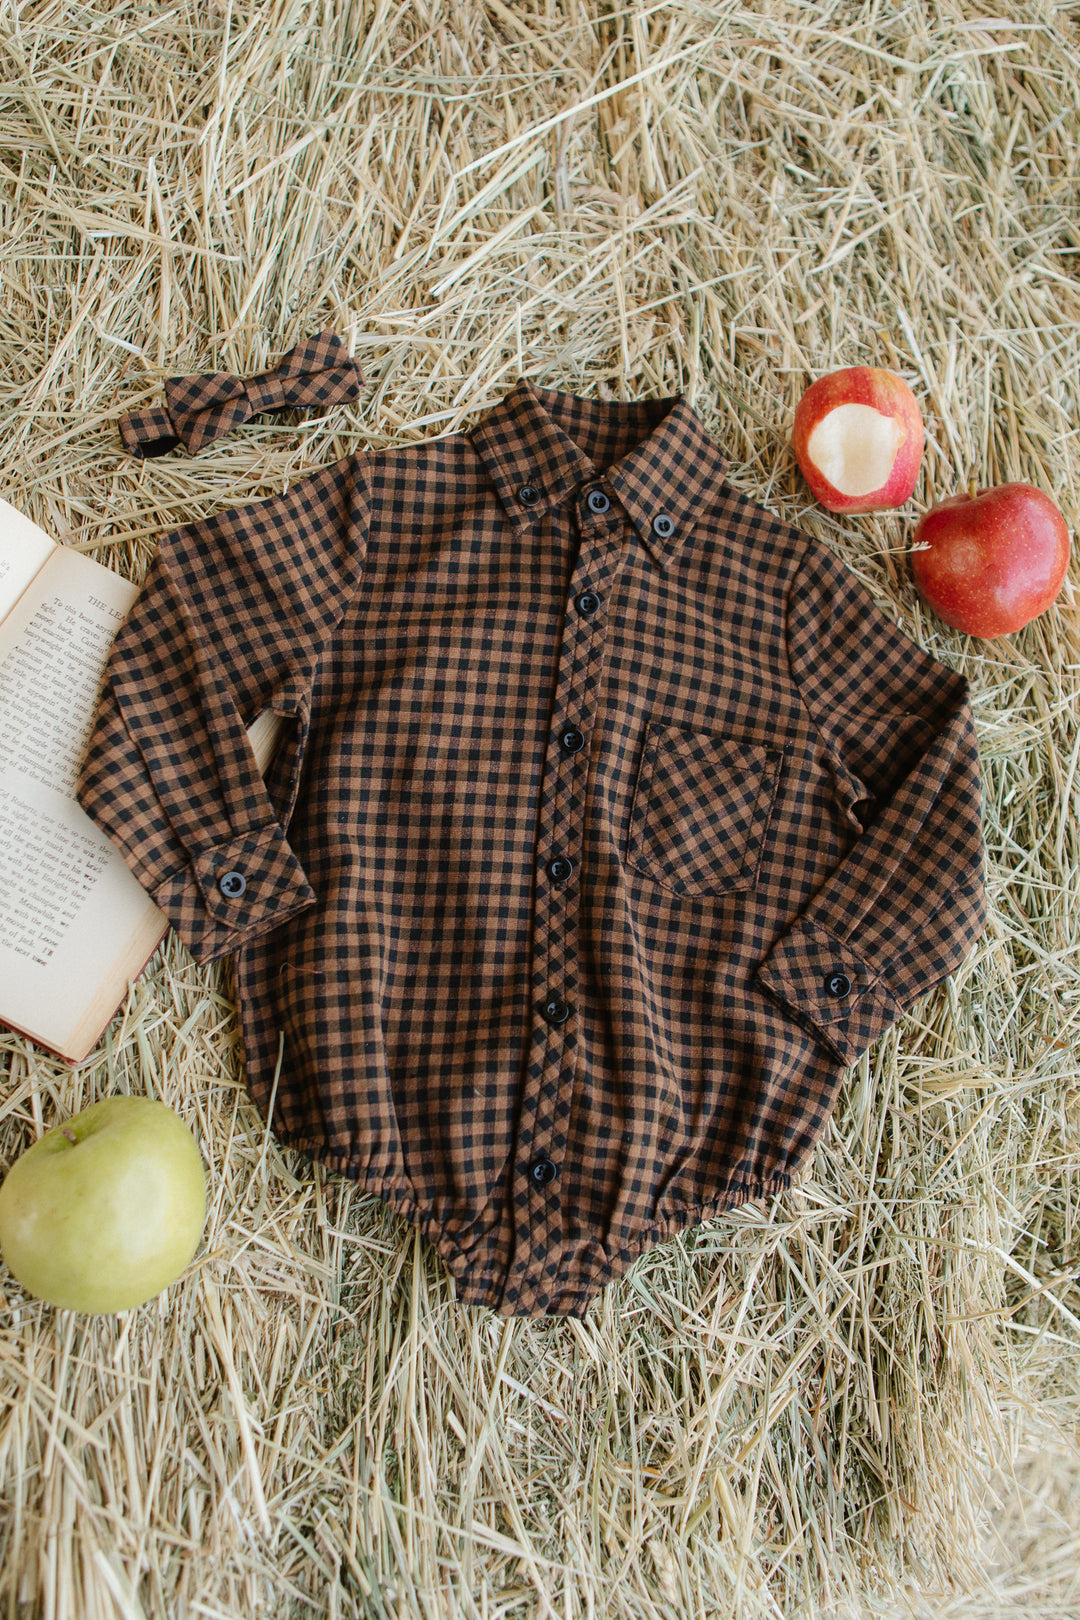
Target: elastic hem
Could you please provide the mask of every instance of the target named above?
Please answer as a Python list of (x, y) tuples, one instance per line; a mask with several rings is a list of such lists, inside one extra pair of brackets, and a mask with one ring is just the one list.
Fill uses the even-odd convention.
[[(664, 1216), (627, 1233), (624, 1241), (598, 1262), (595, 1257), (601, 1241), (593, 1236), (569, 1244), (571, 1267), (533, 1307), (503, 1300), (508, 1275), (476, 1256), (476, 1245), (499, 1230), (498, 1223), (473, 1233), (472, 1244), (456, 1242), (418, 1200), (410, 1181), (369, 1171), (353, 1156), (328, 1151), (313, 1139), (290, 1139), (278, 1132), (279, 1141), (318, 1162), (325, 1169), (345, 1175), (391, 1207), (424, 1235), (439, 1255), (453, 1281), (455, 1297), (462, 1304), (495, 1310), (499, 1315), (532, 1318), (551, 1316), (583, 1317), (604, 1287), (623, 1276), (640, 1256), (668, 1240), (724, 1212), (785, 1192), (791, 1184), (792, 1172), (779, 1172), (762, 1180), (737, 1182), (708, 1200), (669, 1211)], [(574, 1274), (573, 1249), (593, 1251), (587, 1275)]]

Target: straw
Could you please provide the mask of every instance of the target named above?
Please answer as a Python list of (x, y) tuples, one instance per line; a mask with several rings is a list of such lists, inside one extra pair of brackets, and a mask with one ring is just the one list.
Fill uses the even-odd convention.
[[(118, 1318), (81, 1318), (34, 1302), (0, 1269), (0, 1615), (118, 1616), (548, 1617), (1039, 1617), (1080, 1613), (1080, 1091), (1080, 765), (1077, 565), (1057, 606), (1017, 636), (982, 644), (947, 629), (916, 598), (906, 557), (918, 513), (969, 483), (1027, 479), (1049, 493), (1075, 531), (1080, 494), (1079, 39), (1075, 7), (1023, 0), (999, 13), (968, 0), (892, 8), (838, 0), (639, 4), (560, 0), (150, 6), (58, 0), (3, 12), (2, 494), (60, 539), (139, 580), (167, 527), (280, 490), (336, 457), (468, 428), (523, 372), (544, 386), (611, 399), (685, 393), (728, 455), (735, 485), (834, 549), (903, 629), (970, 679), (983, 760), (991, 924), (966, 964), (852, 1068), (807, 1178), (781, 1200), (728, 1213), (647, 1253), (581, 1320), (509, 1321), (460, 1304), (431, 1246), (369, 1195), (281, 1149), (245, 1095), (229, 971), (198, 967), (170, 935), (87, 1063), (75, 1073), (14, 1035), (0, 1035), (0, 1169), (53, 1123), (118, 1090), (160, 1097), (192, 1124), (207, 1164), (211, 1204), (203, 1244), (185, 1276), (156, 1301)], [(122, 456), (114, 422), (179, 371), (260, 369), (305, 335), (330, 328), (347, 336), (370, 381), (361, 401), (320, 420), (253, 423), (199, 455), (139, 463)], [(918, 395), (928, 431), (923, 475), (906, 510), (843, 520), (813, 503), (789, 447), (792, 409), (814, 376), (856, 362), (898, 370)]]

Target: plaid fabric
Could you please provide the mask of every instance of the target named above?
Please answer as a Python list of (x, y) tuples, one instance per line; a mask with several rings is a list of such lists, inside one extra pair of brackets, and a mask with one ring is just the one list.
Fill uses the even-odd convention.
[(223, 434), (259, 415), (290, 410), (323, 410), (356, 398), (365, 379), (357, 362), (349, 358), (344, 342), (337, 334), (325, 332), (292, 348), (272, 370), (247, 380), (222, 373), (168, 378), (165, 387), (167, 406), (128, 413), (118, 423), (122, 442), (131, 455), (145, 459), (164, 455), (181, 444), (192, 455)]
[[(249, 1087), (265, 1113), (283, 1037), (274, 1127), (282, 1140), (361, 1182), (420, 1228), (442, 1253), (462, 1299), (509, 1315), (582, 1314), (600, 1287), (649, 1247), (718, 1211), (781, 1191), (805, 1162), (832, 1111), (843, 1069), (909, 1005), (957, 966), (984, 925), (978, 762), (965, 682), (900, 634), (829, 551), (733, 490), (721, 455), (683, 399), (602, 405), (520, 382), (472, 432), (336, 462), (281, 495), (168, 533), (112, 654), (78, 793), (201, 962), (234, 951)], [(244, 729), (267, 704), (289, 723), (264, 786)]]

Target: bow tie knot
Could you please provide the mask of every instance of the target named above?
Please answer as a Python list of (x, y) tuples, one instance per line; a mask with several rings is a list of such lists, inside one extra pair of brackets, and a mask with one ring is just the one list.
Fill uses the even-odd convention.
[(181, 444), (191, 454), (255, 416), (289, 410), (324, 410), (357, 397), (365, 379), (358, 363), (348, 357), (342, 338), (326, 331), (290, 350), (274, 368), (247, 379), (221, 373), (168, 378), (165, 385), (166, 408), (137, 411), (122, 417), (119, 426), (124, 445), (132, 455), (142, 458), (159, 457)]

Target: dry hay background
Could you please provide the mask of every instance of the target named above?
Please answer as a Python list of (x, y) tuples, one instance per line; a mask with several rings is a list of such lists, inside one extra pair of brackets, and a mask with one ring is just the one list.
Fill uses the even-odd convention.
[[(1080, 16), (1075, 5), (778, 1), (620, 5), (603, 0), (270, 0), (5, 4), (0, 8), (2, 493), (63, 541), (140, 578), (159, 532), (178, 521), (269, 493), (340, 454), (467, 427), (523, 372), (546, 386), (616, 398), (685, 391), (728, 452), (737, 485), (832, 545), (912, 635), (970, 677), (984, 763), (991, 925), (966, 966), (855, 1066), (804, 1187), (709, 1223), (645, 1256), (581, 1321), (512, 1322), (456, 1304), (440, 1262), (396, 1215), (274, 1144), (243, 1092), (227, 974), (198, 968), (171, 937), (80, 1072), (3, 1036), (0, 1149), (5, 1167), (44, 1127), (115, 1090), (162, 1096), (193, 1125), (208, 1165), (212, 1204), (203, 1247), (182, 1281), (153, 1303), (111, 1320), (43, 1308), (0, 1273), (0, 1616), (546, 1616), (1080, 1616), (1080, 1236), (1078, 575), (1049, 615), (1000, 644), (968, 642), (920, 609), (904, 559), (917, 512), (970, 480), (1031, 479), (1055, 498), (1075, 531), (1078, 507)], [(201, 455), (137, 464), (120, 454), (114, 419), (178, 370), (255, 370), (325, 326), (347, 334), (370, 379), (361, 404), (320, 421), (254, 424)], [(912, 382), (928, 423), (924, 476), (907, 511), (841, 521), (812, 504), (789, 451), (791, 410), (810, 377), (855, 361), (893, 366)]]

